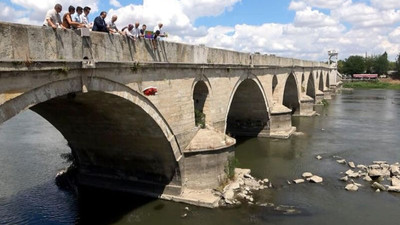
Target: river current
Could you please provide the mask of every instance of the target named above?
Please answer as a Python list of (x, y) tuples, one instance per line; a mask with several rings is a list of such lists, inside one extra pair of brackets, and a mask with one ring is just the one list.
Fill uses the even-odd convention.
[[(170, 225), (225, 224), (237, 225), (242, 224), (397, 224), (400, 207), (400, 194), (384, 192), (377, 193), (371, 188), (369, 183), (359, 179), (355, 181), (364, 185), (356, 193), (344, 190), (345, 182), (338, 180), (349, 167), (336, 162), (337, 157), (342, 157), (357, 164), (369, 165), (375, 160), (384, 160), (390, 163), (400, 162), (400, 124), (400, 91), (382, 90), (356, 90), (352, 93), (344, 93), (334, 97), (328, 106), (316, 108), (320, 116), (309, 118), (293, 117), (293, 123), (303, 135), (294, 136), (287, 140), (278, 140), (257, 138), (239, 139), (236, 148), (236, 156), (239, 162), (239, 167), (252, 169), (252, 175), (258, 178), (270, 178), (275, 188), (260, 191), (255, 194), (255, 201), (259, 203), (272, 203), (276, 206), (283, 205), (294, 207), (298, 213), (288, 214), (271, 207), (244, 204), (234, 208), (209, 209), (171, 202), (106, 191), (83, 190), (78, 196), (70, 192), (61, 190), (55, 184), (54, 179), (57, 172), (69, 165), (60, 155), (70, 151), (66, 141), (59, 132), (40, 116), (29, 110), (18, 115), (0, 126), (0, 224), (157, 224)], [(325, 178), (322, 184), (303, 183), (289, 185), (287, 181), (299, 178), (303, 172), (311, 172)], [(321, 160), (315, 159), (317, 155), (323, 156)]]

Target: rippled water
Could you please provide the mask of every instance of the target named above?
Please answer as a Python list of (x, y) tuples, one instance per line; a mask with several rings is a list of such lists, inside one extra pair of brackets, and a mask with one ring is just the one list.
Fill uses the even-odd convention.
[[(54, 175), (67, 165), (59, 155), (69, 151), (67, 143), (56, 130), (39, 116), (30, 111), (24, 112), (0, 126), (0, 224), (191, 224), (365, 224), (397, 224), (400, 207), (400, 194), (390, 193), (376, 193), (362, 180), (356, 182), (366, 185), (354, 193), (345, 191), (343, 182), (338, 180), (349, 167), (337, 163), (332, 156), (340, 156), (355, 163), (370, 164), (374, 160), (386, 160), (390, 163), (400, 161), (400, 128), (398, 120), (400, 112), (400, 92), (384, 90), (357, 90), (351, 94), (337, 95), (326, 108), (321, 107), (317, 110), (322, 116), (310, 118), (294, 118), (294, 123), (304, 135), (293, 137), (289, 140), (251, 139), (240, 139), (236, 149), (236, 155), (240, 163), (240, 167), (251, 168), (253, 175), (259, 178), (268, 177), (276, 188), (261, 191), (256, 194), (256, 201), (273, 203), (277, 205), (288, 205), (296, 207), (302, 213), (295, 215), (286, 215), (271, 208), (246, 205), (231, 209), (207, 209), (191, 206), (188, 212), (184, 208), (188, 205), (109, 192), (83, 190), (79, 196), (58, 189), (54, 183)], [(321, 184), (304, 183), (287, 185), (287, 180), (298, 178), (306, 170), (322, 176), (325, 181)], [(324, 159), (316, 160), (315, 155), (321, 155)]]

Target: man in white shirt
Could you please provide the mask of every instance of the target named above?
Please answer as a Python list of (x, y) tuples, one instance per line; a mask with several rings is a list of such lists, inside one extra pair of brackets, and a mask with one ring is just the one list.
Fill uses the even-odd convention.
[(135, 26), (132, 32), (133, 35), (135, 40), (139, 38), (140, 36), (140, 31), (139, 27), (140, 23), (138, 21), (137, 23), (136, 21)]
[(56, 4), (54, 7), (54, 9), (49, 10), (46, 14), (45, 20), (44, 21), (43, 26), (46, 26), (51, 27), (55, 29), (59, 27), (59, 26), (63, 28), (60, 14), (58, 14), (62, 11), (62, 7), (61, 4)]
[(153, 32), (153, 45), (154, 49), (157, 49), (156, 41), (158, 37), (165, 37), (166, 35), (162, 31), (163, 24), (161, 23), (162, 22), (158, 23), (158, 25), (154, 27)]
[(89, 19), (88, 16), (90, 12), (91, 8), (87, 6), (85, 6), (83, 10), (84, 12), (81, 16), (81, 20), (83, 24), (85, 24), (87, 28), (91, 28), (93, 26), (89, 23)]

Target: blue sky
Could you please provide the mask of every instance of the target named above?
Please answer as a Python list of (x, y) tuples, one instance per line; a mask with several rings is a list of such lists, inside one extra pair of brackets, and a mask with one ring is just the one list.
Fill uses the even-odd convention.
[(200, 18), (195, 21), (195, 25), (202, 26), (200, 25), (209, 26), (223, 25), (226, 26), (233, 26), (237, 24), (243, 24), (260, 25), (266, 22), (275, 23), (288, 23), (292, 21), (295, 15), (294, 11), (288, 9), (290, 2), (289, 0), (243, 0), (232, 7), (234, 8), (230, 11), (226, 11), (222, 14), (218, 16), (211, 16)]
[(204, 44), (211, 47), (230, 49), (245, 52), (259, 52), (263, 54), (273, 54), (286, 57), (325, 61), (327, 57), (327, 51), (333, 49), (339, 51), (339, 57), (343, 59), (351, 55), (364, 55), (365, 53), (378, 55), (388, 51), (389, 57), (392, 61), (400, 52), (400, 0), (101, 0), (60, 0), (54, 1), (22, 0), (0, 0), (0, 21), (4, 21), (37, 25), (41, 25), (47, 10), (51, 9), (57, 2), (62, 3), (64, 13), (70, 4), (83, 6), (88, 5), (92, 7), (91, 20), (103, 10), (112, 15), (118, 15), (117, 26), (121, 27), (134, 22), (146, 23), (150, 29), (159, 22), (164, 22), (164, 30), (169, 33), (168, 41), (180, 42), (192, 44)]

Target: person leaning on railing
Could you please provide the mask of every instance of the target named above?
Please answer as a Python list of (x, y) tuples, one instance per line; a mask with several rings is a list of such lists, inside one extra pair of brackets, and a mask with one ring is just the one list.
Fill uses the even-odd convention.
[(66, 28), (68, 29), (79, 28), (84, 27), (84, 24), (77, 22), (76, 22), (72, 20), (72, 16), (75, 12), (75, 7), (69, 5), (68, 12), (64, 14), (63, 19), (62, 25)]
[(43, 26), (50, 27), (51, 27), (54, 29), (55, 29), (59, 27), (66, 29), (65, 28), (62, 24), (61, 17), (59, 13), (62, 11), (62, 5), (60, 4), (56, 4), (53, 9), (50, 9), (46, 14), (45, 20), (44, 21)]

